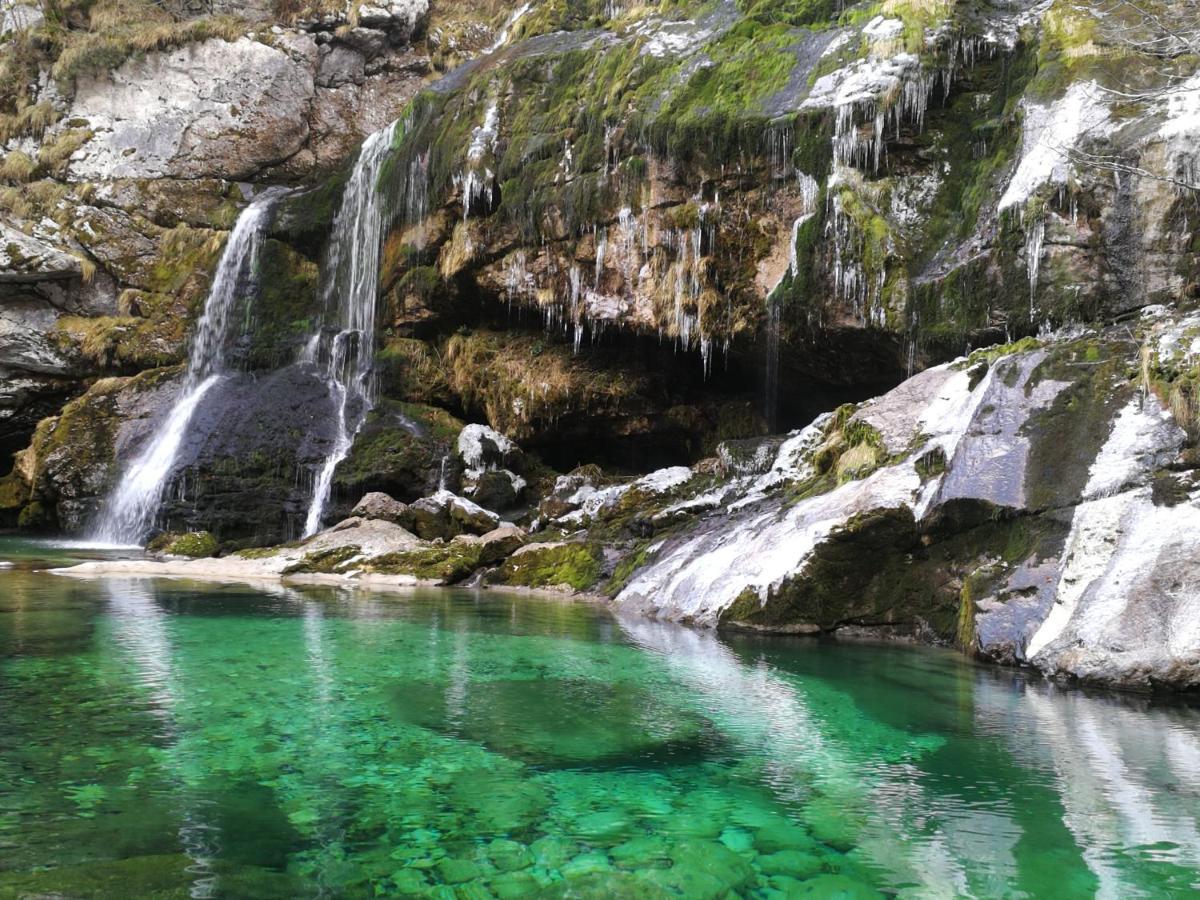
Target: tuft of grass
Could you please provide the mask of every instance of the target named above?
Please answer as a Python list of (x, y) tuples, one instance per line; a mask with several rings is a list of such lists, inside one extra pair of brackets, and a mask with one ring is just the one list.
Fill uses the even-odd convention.
[(22, 191), (18, 188), (9, 186), (0, 186), (0, 209), (9, 213), (17, 219), (28, 219), (33, 212), (33, 207)]
[(234, 41), (246, 34), (247, 25), (243, 19), (228, 15), (220, 15), (176, 23), (162, 10), (153, 4), (128, 0), (109, 0), (92, 7), (88, 31), (68, 31), (63, 38), (60, 52), (51, 69), (53, 76), (61, 83), (70, 83), (80, 76), (115, 69), (127, 60), (154, 51), (159, 51), (213, 38)]
[(37, 169), (37, 163), (27, 154), (19, 150), (12, 150), (0, 162), (0, 179), (11, 184), (22, 184), (30, 181)]
[(34, 104), (25, 106), (16, 112), (0, 115), (0, 144), (20, 136), (30, 136), (40, 139), (45, 130), (58, 120), (59, 114), (47, 100)]
[(42, 145), (38, 151), (38, 163), (45, 169), (52, 172), (59, 173), (71, 156), (77, 150), (93, 136), (93, 131), (79, 127), (62, 131), (50, 141)]

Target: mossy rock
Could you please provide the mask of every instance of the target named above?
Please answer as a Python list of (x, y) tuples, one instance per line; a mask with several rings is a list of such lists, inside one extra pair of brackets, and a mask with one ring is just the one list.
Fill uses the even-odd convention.
[(370, 560), (364, 568), (371, 573), (393, 575), (410, 575), (423, 580), (434, 581), (444, 584), (454, 584), (466, 579), (480, 566), (483, 552), (483, 545), (480, 541), (459, 539), (432, 546), (426, 549), (390, 554)]
[(217, 554), (219, 546), (216, 537), (208, 532), (192, 532), (183, 534), (173, 533), (162, 533), (149, 542), (146, 549), (153, 553), (159, 553), (170, 556), (181, 556), (195, 559), (212, 557)]
[(527, 545), (504, 562), (494, 577), (496, 583), (517, 586), (558, 588), (566, 585), (576, 591), (588, 591), (599, 582), (603, 573), (603, 554), (598, 545), (587, 543), (560, 543), (562, 544)]
[(381, 393), (387, 397), (415, 404), (445, 406), (454, 401), (454, 394), (449, 385), (445, 368), (431, 345), (418, 339), (394, 337), (387, 340), (376, 356), (376, 365)]
[(338, 494), (352, 507), (364, 494), (377, 491), (385, 493), (403, 502), (410, 503), (435, 491), (443, 475), (450, 477), (456, 475), (453, 442), (463, 424), (441, 408), (384, 399), (372, 410), (349, 455), (336, 469), (334, 481)]
[(302, 559), (284, 569), (283, 575), (322, 574), (342, 574), (347, 571), (349, 563), (361, 555), (361, 548), (355, 544), (310, 552), (304, 555)]
[(320, 274), (316, 264), (280, 241), (269, 239), (263, 243), (254, 277), (258, 292), (246, 311), (246, 333), (238, 350), (248, 368), (271, 369), (290, 361), (315, 329), (323, 313), (319, 290)]

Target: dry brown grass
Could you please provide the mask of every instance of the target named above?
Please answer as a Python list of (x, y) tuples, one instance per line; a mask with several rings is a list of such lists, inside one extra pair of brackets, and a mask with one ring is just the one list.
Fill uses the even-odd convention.
[(28, 135), (40, 139), (45, 130), (57, 121), (58, 114), (47, 100), (38, 103), (24, 106), (16, 112), (7, 114), (0, 114), (0, 143), (6, 142), (15, 137)]
[(83, 75), (114, 69), (127, 60), (149, 52), (169, 49), (189, 43), (214, 38), (232, 41), (244, 35), (248, 29), (245, 21), (234, 16), (222, 15), (180, 22), (175, 21), (159, 7), (143, 0), (105, 0), (91, 9), (88, 30), (64, 32), (59, 53), (52, 69), (54, 77), (64, 83)]
[(9, 186), (0, 186), (0, 209), (9, 213), (16, 219), (28, 219), (33, 212), (33, 208), (28, 199), (20, 188)]
[(38, 151), (38, 161), (41, 166), (51, 172), (59, 175), (73, 153), (93, 136), (93, 132), (87, 129), (76, 128), (62, 131), (49, 142), (42, 145)]
[(19, 150), (12, 150), (0, 162), (0, 180), (13, 184), (22, 184), (29, 181), (37, 170), (37, 163), (25, 153)]

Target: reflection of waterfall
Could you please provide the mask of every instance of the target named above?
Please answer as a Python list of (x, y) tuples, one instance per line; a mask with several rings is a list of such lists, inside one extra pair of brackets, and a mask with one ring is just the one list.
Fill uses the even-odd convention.
[(337, 308), (339, 330), (331, 338), (319, 333), (310, 343), (308, 354), (323, 367), (337, 411), (335, 441), (332, 449), (317, 473), (304, 531), (306, 537), (318, 531), (329, 499), (334, 472), (348, 454), (373, 404), (373, 368), (377, 293), (381, 246), (385, 220), (384, 198), (377, 182), (399, 126), (399, 120), (367, 138), (345, 190), (331, 233), (324, 292), (327, 311)]
[(192, 418), (204, 396), (220, 378), (225, 365), (225, 350), (237, 302), (246, 293), (253, 294), (258, 255), (270, 220), (270, 209), (279, 192), (267, 191), (243, 211), (227, 241), (193, 339), (183, 383), (175, 403), (151, 435), (138, 457), (128, 466), (115, 490), (106, 500), (94, 537), (105, 543), (133, 545), (142, 541), (153, 525), (165, 490), (173, 473), (178, 453)]
[(214, 866), (219, 850), (220, 832), (206, 820), (205, 809), (209, 802), (193, 796), (181, 774), (182, 765), (172, 764), (182, 737), (176, 719), (176, 709), (180, 702), (182, 690), (174, 664), (174, 652), (168, 628), (169, 617), (156, 603), (145, 582), (129, 579), (103, 579), (103, 583), (109, 596), (109, 613), (114, 621), (117, 642), (126, 649), (138, 670), (141, 684), (148, 690), (154, 713), (161, 721), (167, 744), (163, 758), (169, 766), (167, 776), (174, 784), (173, 796), (180, 801), (178, 835), (181, 847), (191, 861), (186, 870), (193, 879), (188, 895), (199, 900), (218, 896), (218, 878)]
[[(933, 802), (920, 781), (921, 773), (911, 761), (888, 762), (857, 754), (853, 742), (840, 739), (810, 709), (803, 691), (767, 666), (748, 667), (711, 633), (630, 616), (618, 619), (622, 628), (637, 645), (659, 657), (686, 690), (704, 703), (703, 710), (742, 746), (747, 753), (764, 759), (766, 786), (793, 807), (808, 799), (807, 781), (844, 813), (846, 821), (862, 821), (857, 851), (897, 886), (906, 885), (923, 897), (953, 897), (969, 894), (965, 860), (985, 858), (982, 849), (976, 857), (955, 858), (944, 832), (932, 832), (928, 818)], [(1006, 857), (1015, 839), (1010, 828), (991, 832), (991, 864)], [(961, 801), (961, 818), (968, 819), (972, 811)]]
[(1019, 695), (985, 674), (977, 688), (976, 716), (979, 730), (1007, 736), (1011, 754), (1024, 765), (1047, 772), (1053, 779), (1063, 807), (1063, 821), (1082, 851), (1083, 860), (1099, 881), (1096, 898), (1120, 898), (1144, 895), (1144, 885), (1156, 882), (1154, 873), (1173, 863), (1183, 874), (1200, 868), (1200, 739), (1192, 710), (1175, 720), (1172, 711), (1136, 709), (1128, 701), (1057, 691), (1043, 684), (1030, 685)]

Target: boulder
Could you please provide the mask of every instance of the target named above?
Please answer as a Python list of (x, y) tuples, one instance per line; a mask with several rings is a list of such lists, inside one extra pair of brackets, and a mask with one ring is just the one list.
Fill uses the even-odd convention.
[(297, 153), (308, 138), (308, 111), (314, 95), (315, 42), (306, 37), (292, 40), (294, 53), (247, 38), (229, 42), (216, 38), (125, 62), (113, 71), (79, 78), (69, 118), (85, 122), (94, 135), (76, 154), (69, 169), (74, 178), (102, 180), (117, 177), (246, 178)]
[(397, 41), (407, 41), (412, 37), (429, 12), (429, 0), (378, 0), (361, 5), (358, 9), (357, 19), (359, 24), (368, 28), (379, 28), (387, 30)]
[(464, 496), (489, 509), (496, 510), (508, 510), (518, 505), (526, 486), (524, 479), (507, 469), (496, 469), (483, 471), (467, 470), (462, 480), (462, 492)]
[(497, 528), (490, 531), (478, 538), (481, 545), (481, 553), (480, 560), (482, 564), (487, 565), (494, 564), (509, 556), (525, 544), (527, 537), (525, 530), (512, 524), (503, 524)]
[[(616, 600), (617, 607), (668, 619), (798, 633), (863, 633), (954, 643), (990, 660), (1033, 666), (1046, 674), (1115, 687), (1193, 689), (1200, 684), (1200, 629), (1194, 627), (1200, 552), (1194, 413), (1180, 398), (1190, 391), (1200, 318), (1158, 311), (1131, 326), (1020, 342), (928, 370), (853, 411), (824, 416), (780, 445), (777, 460), (763, 474), (734, 477), (722, 486), (721, 514), (695, 515), (669, 538), (645, 549)], [(702, 481), (674, 508), (708, 512), (698, 501), (716, 493)], [(1136, 370), (1158, 373), (1137, 385), (1128, 379)], [(630, 494), (621, 503), (648, 506), (650, 499)]]
[(408, 506), (384, 493), (380, 492), (371, 492), (364, 496), (354, 508), (351, 515), (355, 517), (387, 521), (397, 524), (403, 524), (411, 519)]
[(417, 535), (426, 540), (449, 539), (462, 533), (483, 535), (497, 528), (500, 523), (499, 517), (474, 503), (449, 491), (442, 490), (429, 497), (420, 499), (409, 506), (413, 529)]
[(479, 424), (469, 424), (463, 428), (458, 437), (456, 447), (459, 456), (467, 470), (481, 471), (503, 467), (521, 471), (523, 455), (519, 447), (504, 435), (488, 426)]
[(306, 555), (325, 554), (354, 547), (356, 554), (365, 557), (377, 557), (394, 553), (411, 552), (422, 549), (426, 545), (410, 531), (400, 525), (383, 520), (351, 517), (305, 541), (301, 548)]
[(30, 236), (0, 221), (0, 283), (11, 282), (25, 283), (80, 278), (81, 266), (78, 258), (44, 241)]

